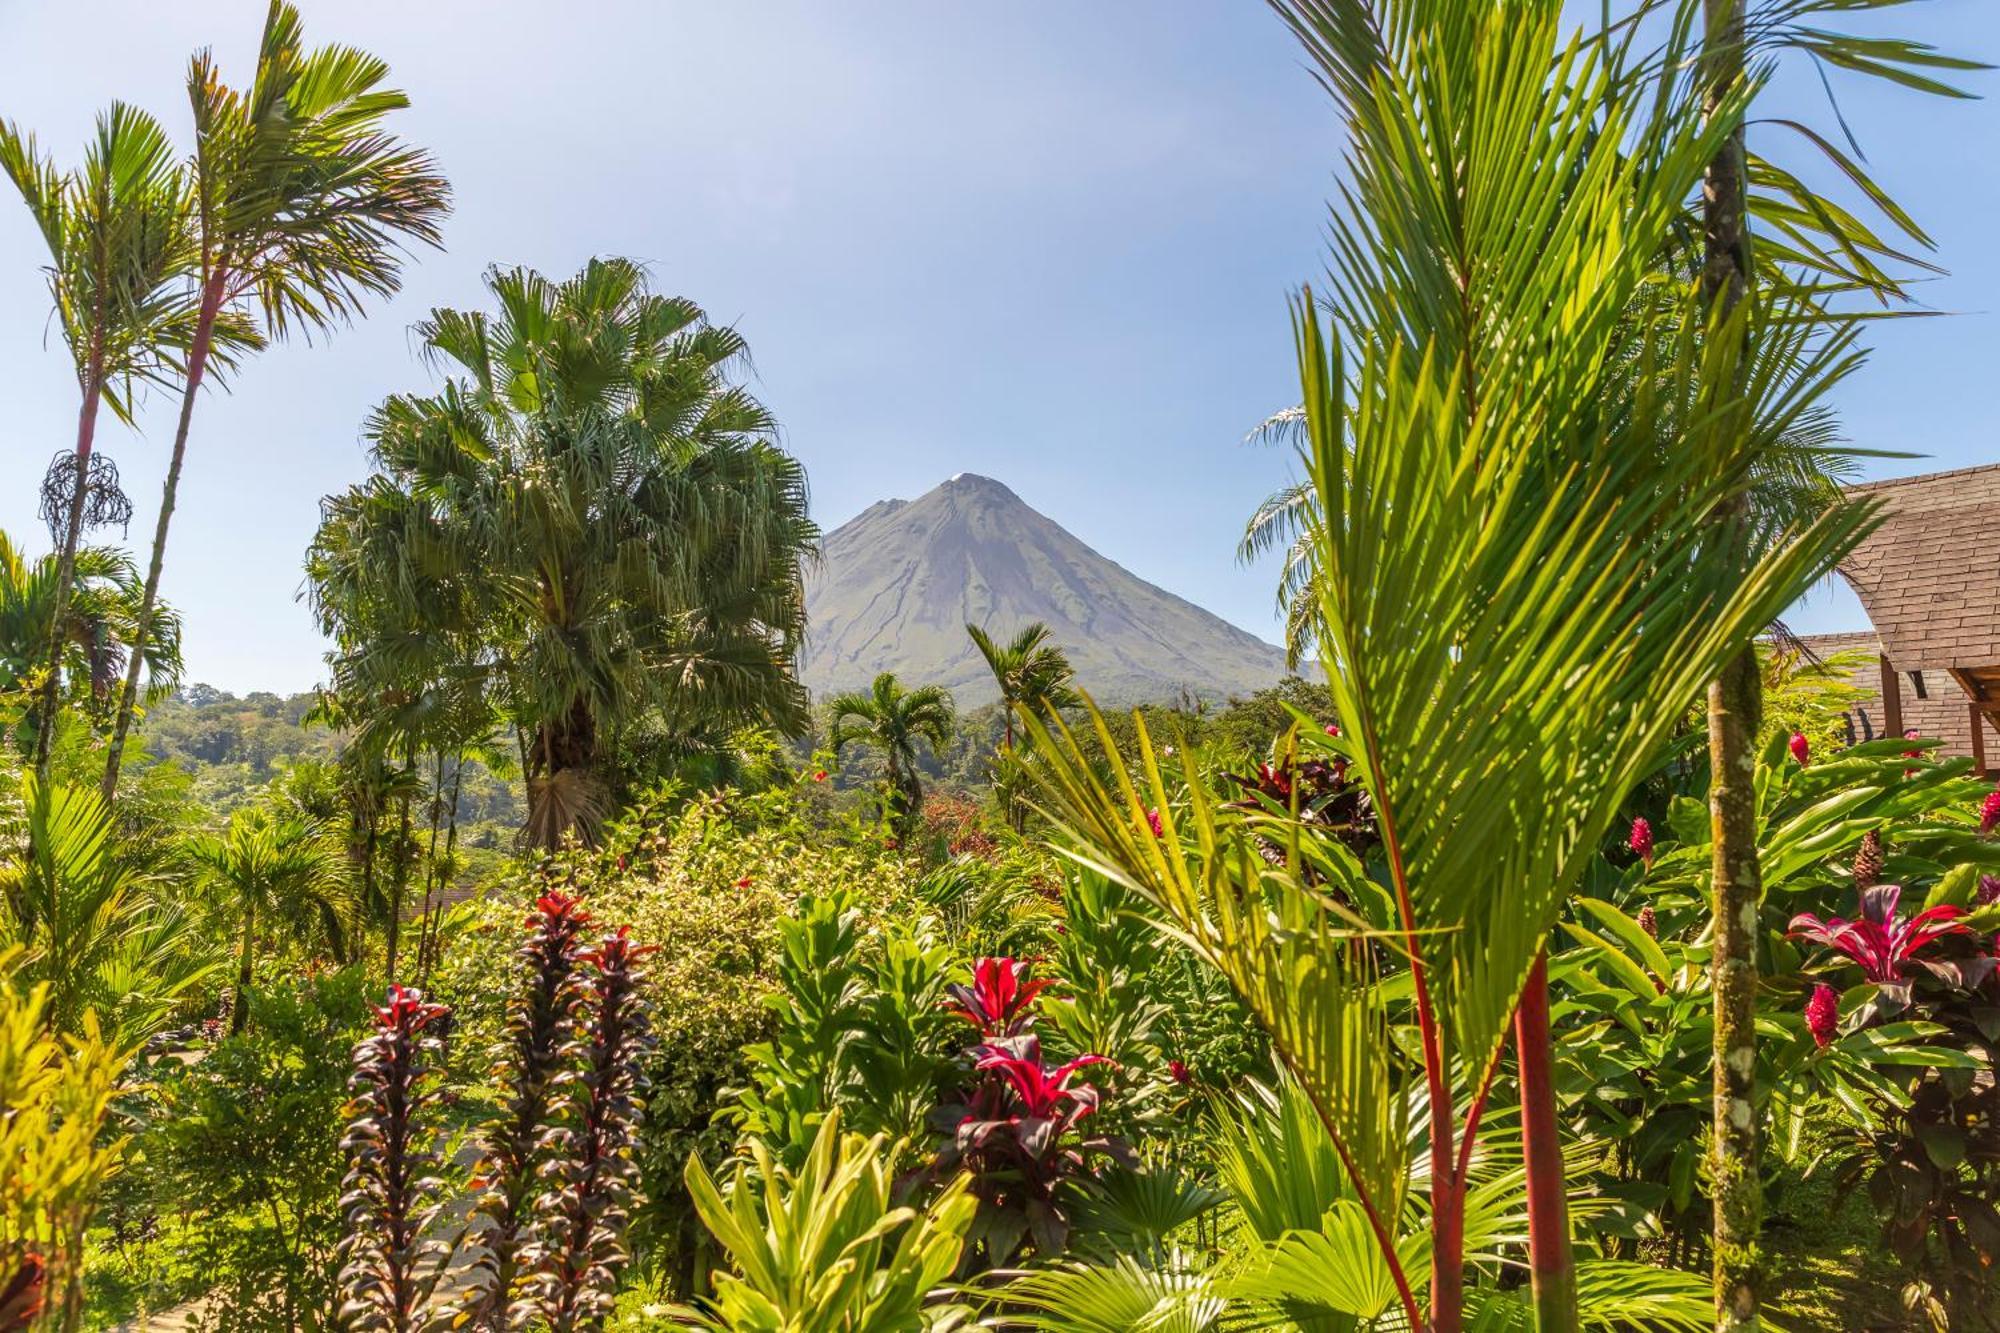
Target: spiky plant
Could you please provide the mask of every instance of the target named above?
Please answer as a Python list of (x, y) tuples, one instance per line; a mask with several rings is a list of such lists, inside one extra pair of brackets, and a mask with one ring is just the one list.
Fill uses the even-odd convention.
[(484, 1183), (475, 1205), (473, 1228), (481, 1247), (475, 1262), (468, 1316), (480, 1327), (512, 1327), (523, 1250), (531, 1238), (530, 1211), (547, 1119), (558, 1095), (557, 1081), (577, 1023), (585, 987), (578, 968), (583, 952), (582, 933), (591, 919), (575, 899), (558, 891), (541, 896), (526, 921), (526, 937), (516, 955), (525, 983), (509, 1004), (501, 1058), (494, 1071), (503, 1088), (503, 1115), (486, 1130), (477, 1178)]
[(581, 1031), (574, 1047), (578, 1074), (567, 1086), (569, 1097), (563, 1121), (545, 1137), (552, 1158), (545, 1170), (554, 1187), (536, 1203), (541, 1216), (534, 1290), (540, 1316), (554, 1333), (600, 1327), (613, 1308), (617, 1279), (628, 1259), (622, 1235), (639, 1197), (634, 1146), (641, 1118), (639, 1057), (652, 1043), (647, 1006), (639, 992), (643, 959), (658, 947), (638, 945), (623, 926), (605, 937), (587, 953)]
[(392, 984), (385, 1004), (375, 1010), (377, 1031), (356, 1045), (351, 1085), (353, 1117), (341, 1144), (351, 1160), (340, 1203), (347, 1225), (340, 1280), (346, 1299), (340, 1311), (345, 1326), (360, 1333), (410, 1333), (439, 1326), (430, 1299), (446, 1268), (447, 1249), (432, 1236), (432, 1225), (441, 1203), (433, 1134), (423, 1114), (436, 1097), (435, 1081), (440, 1043), (434, 1030), (450, 1009), (424, 1000), (421, 992)]

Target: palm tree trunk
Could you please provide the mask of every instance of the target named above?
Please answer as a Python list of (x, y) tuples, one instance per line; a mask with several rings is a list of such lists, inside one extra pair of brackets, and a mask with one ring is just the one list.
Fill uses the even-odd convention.
[(1515, 1041), (1521, 1090), (1523, 1151), (1526, 1170), (1530, 1262), (1537, 1333), (1576, 1333), (1579, 1328), (1576, 1279), (1566, 1209), (1565, 1181), (1555, 1102), (1546, 949), (1536, 956), (1515, 1014)]
[(385, 969), (386, 979), (393, 984), (397, 974), (401, 918), (409, 874), (411, 830), (411, 799), (406, 787), (400, 802), (399, 829), (394, 856), (395, 869), (387, 924)]
[(59, 679), (64, 641), (63, 628), (69, 604), (87, 496), (95, 427), (102, 394), (102, 350), (94, 346), (85, 377), (75, 451), (77, 481), (58, 558), (46, 678), (43, 685), (35, 747), (35, 770), (40, 780), (47, 781), (52, 741), (60, 699)]
[[(1713, 1279), (1718, 1333), (1749, 1333), (1759, 1328), (1758, 1238), (1762, 1208), (1755, 1092), (1755, 992), (1758, 970), (1756, 953), (1761, 886), (1755, 827), (1755, 739), (1761, 720), (1761, 683), (1754, 647), (1746, 647), (1710, 686), (1708, 701), (1714, 938), (1711, 972), (1715, 1001), (1711, 1176), (1713, 1215)], [(1744, 132), (1739, 125), (1708, 166), (1703, 191), (1704, 263), (1702, 289), (1715, 319), (1726, 317), (1745, 295), (1750, 274), (1750, 238), (1747, 225)], [(1703, 96), (1711, 116), (1744, 78), (1744, 0), (1704, 0)]]
[(125, 745), (135, 712), (147, 638), (156, 608), (165, 548), (184, 460), (194, 407), (210, 353), (214, 328), (223, 299), (225, 272), (218, 266), (205, 285), (187, 365), (187, 377), (152, 547), (140, 613), (135, 624), (126, 676), (99, 792), (108, 805), (114, 799)]
[(231, 1036), (243, 1033), (247, 1020), (248, 996), (252, 977), (255, 919), (255, 899), (246, 894), (244, 911), (243, 932), (240, 948), (235, 1000), (231, 1015)]

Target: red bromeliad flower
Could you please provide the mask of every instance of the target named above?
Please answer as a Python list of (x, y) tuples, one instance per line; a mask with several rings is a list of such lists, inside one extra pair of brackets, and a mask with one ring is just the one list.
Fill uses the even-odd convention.
[(1860, 896), (1860, 917), (1854, 921), (1837, 918), (1827, 922), (1812, 914), (1799, 914), (1790, 923), (1789, 934), (1836, 950), (1860, 966), (1868, 979), (1878, 983), (1895, 983), (1905, 976), (1904, 965), (1919, 961), (1914, 955), (1937, 939), (1954, 934), (1970, 933), (1957, 906), (1944, 905), (1927, 909), (1908, 918), (1897, 918), (1896, 909), (1902, 886), (1887, 883), (1865, 890)]
[(1791, 735), (1788, 745), (1791, 755), (1802, 767), (1809, 763), (1810, 747), (1807, 739), (1801, 732), (1795, 731)]
[(1653, 834), (1648, 820), (1643, 817), (1634, 818), (1628, 842), (1628, 848), (1641, 859), (1649, 871), (1652, 865), (1654, 845)]
[(1018, 1036), (1033, 1020), (1030, 1007), (1041, 993), (1056, 983), (1051, 979), (1028, 979), (1029, 962), (1008, 957), (987, 957), (976, 960), (973, 985), (953, 984), (946, 989), (955, 1003), (953, 1012), (969, 1021), (987, 1038)]
[(1832, 987), (1824, 984), (1817, 984), (1810, 996), (1804, 1010), (1806, 1024), (1818, 1047), (1822, 1049), (1829, 1045), (1836, 1033), (1839, 1019), (1837, 994)]
[(1996, 824), (2000, 824), (2000, 786), (1989, 793), (1981, 805), (1979, 825), (1980, 835), (1986, 836), (1991, 834)]

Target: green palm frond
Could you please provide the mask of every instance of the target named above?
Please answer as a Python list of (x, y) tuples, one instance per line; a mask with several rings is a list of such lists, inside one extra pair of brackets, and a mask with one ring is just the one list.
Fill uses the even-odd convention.
[(1027, 1308), (1024, 1313), (1010, 1317), (1009, 1324), (1054, 1333), (1200, 1333), (1220, 1327), (1230, 1302), (1219, 1279), (1172, 1256), (1164, 1266), (1149, 1266), (1128, 1255), (1105, 1264), (1069, 1263), (1029, 1273), (1006, 1286), (1006, 1299)]

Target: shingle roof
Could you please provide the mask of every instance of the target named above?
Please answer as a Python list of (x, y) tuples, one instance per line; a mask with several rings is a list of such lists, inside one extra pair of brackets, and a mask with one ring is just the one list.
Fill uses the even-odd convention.
[[(1903, 727), (1944, 742), (1944, 752), (1955, 757), (1972, 755), (1969, 698), (1945, 670), (1933, 669), (1914, 673), (1922, 678), (1924, 697), (1918, 697), (1912, 673), (1905, 672), (1900, 680)], [(1851, 684), (1869, 693), (1850, 707), (1848, 717), (1856, 741), (1881, 738), (1887, 734), (1880, 694), (1880, 642), (1872, 632), (1800, 636), (1799, 640), (1818, 658), (1830, 659), (1841, 653), (1866, 652), (1867, 657), (1845, 673)], [(1990, 762), (2000, 754), (2000, 735), (1989, 721), (1986, 731), (1986, 753)]]
[(1840, 568), (1862, 602), (1889, 657), (1903, 670), (1969, 668), (2000, 664), (2000, 541), (1995, 541), (1995, 525), (2000, 516), (2000, 463), (1853, 486), (1849, 493), (1883, 502), (1884, 522)]

